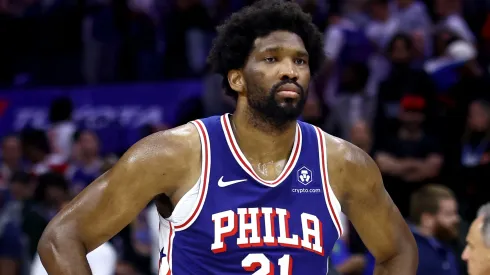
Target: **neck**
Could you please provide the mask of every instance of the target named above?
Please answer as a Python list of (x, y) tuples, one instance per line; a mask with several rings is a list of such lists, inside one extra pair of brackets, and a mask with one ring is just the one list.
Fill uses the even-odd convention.
[[(251, 160), (258, 161), (262, 163), (279, 160), (288, 159), (295, 139), (296, 127), (296, 121), (292, 121), (279, 129), (275, 127), (259, 116), (254, 115), (252, 112), (238, 108), (231, 118), (231, 122), (235, 137), (240, 148), (245, 155)], [(262, 149), (267, 147), (267, 151)]]

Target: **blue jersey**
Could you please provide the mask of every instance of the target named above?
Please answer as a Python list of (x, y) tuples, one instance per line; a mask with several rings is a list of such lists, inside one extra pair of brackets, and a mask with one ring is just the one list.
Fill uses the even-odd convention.
[[(232, 131), (229, 114), (207, 118), (192, 122), (199, 131), (202, 148), (202, 169), (199, 188), (189, 192), (195, 192), (196, 198), (192, 209), (186, 219), (179, 222), (161, 218), (160, 229), (161, 260), (159, 274), (192, 275), (219, 274), (291, 275), (318, 274), (326, 274), (328, 270), (327, 260), (336, 241), (342, 233), (342, 227), (340, 221), (340, 205), (328, 183), (326, 141), (320, 129), (304, 122), (297, 122), (295, 141), (289, 158), (283, 170), (276, 180), (268, 181), (261, 179), (256, 173), (239, 148)], [(180, 201), (185, 201), (186, 194)]]

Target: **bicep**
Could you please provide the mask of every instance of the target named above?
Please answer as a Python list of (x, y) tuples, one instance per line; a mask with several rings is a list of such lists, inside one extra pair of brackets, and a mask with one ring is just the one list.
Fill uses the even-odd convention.
[(131, 173), (120, 171), (122, 168), (115, 167), (103, 175), (96, 180), (86, 188), (58, 215), (58, 222), (70, 228), (85, 245), (89, 252), (115, 235), (134, 219), (137, 215), (147, 204), (153, 198), (151, 188), (145, 188), (147, 184), (141, 184), (146, 180), (143, 178), (135, 178), (140, 173)]
[(163, 151), (156, 146), (147, 146), (147, 142), (143, 141), (136, 144), (119, 160), (113, 168), (105, 173), (88, 186), (63, 209), (53, 220), (48, 227), (47, 231), (51, 231), (55, 238), (71, 238), (81, 241), (89, 252), (108, 240), (130, 223), (138, 214), (156, 195), (167, 192), (169, 183), (174, 183), (171, 176), (175, 174), (177, 160), (163, 156), (173, 154), (170, 148)]
[(403, 238), (412, 235), (401, 215), (383, 186), (381, 175), (374, 161), (367, 156), (362, 156), (363, 160), (363, 165), (353, 165), (349, 170), (351, 175), (349, 184), (351, 190), (345, 197), (343, 204), (344, 212), (349, 218), (359, 234), (362, 240), (378, 262), (388, 259), (400, 251), (399, 244), (403, 242)]

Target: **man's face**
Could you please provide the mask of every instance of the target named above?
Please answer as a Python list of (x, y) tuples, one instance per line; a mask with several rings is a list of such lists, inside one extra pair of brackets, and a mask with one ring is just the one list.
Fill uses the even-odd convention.
[(439, 202), (439, 210), (435, 217), (435, 221), (434, 236), (441, 240), (448, 241), (457, 238), (459, 231), (460, 217), (458, 213), (458, 206), (456, 200), (452, 199), (444, 199)]
[(3, 157), (7, 162), (16, 163), (20, 161), (22, 153), (21, 145), (19, 139), (15, 137), (8, 137), (3, 141), (2, 148), (2, 153)]
[(22, 182), (12, 182), (10, 186), (10, 190), (13, 196), (16, 200), (24, 200), (32, 197), (33, 194), (36, 187), (34, 183), (30, 182), (26, 183)]
[(253, 49), (248, 58), (241, 75), (243, 83), (239, 92), (240, 95), (246, 96), (247, 101), (251, 109), (269, 121), (276, 124), (281, 125), (297, 119), (302, 112), (307, 96), (307, 91), (310, 80), (309, 57), (302, 40), (299, 36), (293, 33), (284, 31), (276, 31), (266, 36), (258, 38), (255, 40)]
[(80, 136), (79, 143), (82, 154), (89, 156), (94, 156), (98, 154), (99, 147), (97, 138), (94, 133), (93, 133), (89, 131), (84, 131)]
[(400, 122), (401, 120), (403, 126), (408, 129), (411, 130), (416, 130), (420, 129), (423, 122), (424, 122), (425, 118), (424, 114), (420, 111), (401, 110), (400, 115)]
[(393, 63), (400, 64), (406, 64), (410, 63), (411, 55), (411, 54), (406, 43), (403, 39), (398, 39), (394, 42), (391, 54), (391, 58)]
[(478, 132), (483, 132), (487, 130), (489, 117), (483, 106), (477, 102), (473, 102), (470, 106), (469, 110), (468, 115), (467, 121), (471, 129), (472, 130)]
[(462, 259), (467, 262), (469, 275), (481, 275), (490, 274), (490, 248), (485, 245), (482, 236), (481, 230), (483, 223), (483, 218), (479, 217), (472, 224), (469, 231), (467, 238), (467, 244), (464, 251), (463, 250)]

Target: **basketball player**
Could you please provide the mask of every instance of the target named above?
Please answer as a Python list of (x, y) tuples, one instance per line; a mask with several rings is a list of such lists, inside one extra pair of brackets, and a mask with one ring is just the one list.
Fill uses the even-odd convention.
[(378, 168), (370, 157), (357, 147), (323, 132), (318, 128), (297, 120), (306, 99), (311, 74), (316, 73), (324, 60), (321, 34), (297, 4), (275, 0), (264, 0), (235, 14), (219, 29), (209, 60), (216, 71), (224, 76), (223, 85), (238, 100), (235, 113), (200, 120), (147, 137), (131, 147), (114, 167), (91, 184), (50, 222), (39, 245), (41, 259), (49, 274), (91, 274), (85, 255), (123, 229), (155, 197), (160, 215), (160, 274), (193, 275), (218, 274), (278, 274), (282, 275), (327, 274), (327, 259), (335, 242), (343, 232), (339, 217), (341, 210), (349, 217), (377, 262), (376, 274), (415, 274), (418, 259), (414, 240), (405, 222), (384, 189)]

